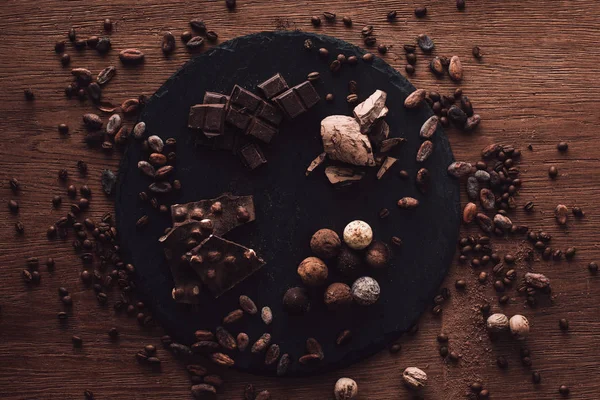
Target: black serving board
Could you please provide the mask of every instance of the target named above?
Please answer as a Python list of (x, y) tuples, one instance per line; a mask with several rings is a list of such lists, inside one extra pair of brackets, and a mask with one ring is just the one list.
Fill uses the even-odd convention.
[[(270, 332), (283, 353), (289, 353), (294, 361), (289, 370), (289, 375), (307, 375), (348, 365), (375, 353), (415, 323), (421, 313), (432, 306), (432, 300), (452, 260), (457, 239), (460, 213), (458, 182), (447, 175), (447, 166), (454, 160), (449, 143), (442, 129), (438, 128), (433, 138), (435, 150), (425, 165), (431, 172), (430, 192), (423, 196), (416, 188), (414, 178), (420, 167), (414, 158), (420, 145), (419, 128), (432, 113), (427, 104), (413, 111), (403, 108), (404, 99), (416, 88), (380, 58), (371, 63), (362, 62), (363, 50), (331, 37), (301, 32), (264, 32), (234, 39), (195, 57), (169, 79), (148, 101), (140, 117), (147, 125), (147, 133), (177, 139), (176, 178), (182, 182), (182, 191), (160, 200), (166, 203), (182, 203), (215, 197), (227, 191), (240, 195), (254, 194), (256, 221), (230, 232), (227, 238), (256, 250), (268, 263), (265, 267), (217, 300), (206, 294), (203, 305), (192, 307), (175, 303), (171, 297), (172, 279), (158, 239), (171, 223), (170, 217), (139, 201), (138, 196), (151, 182), (136, 169), (137, 161), (145, 158), (139, 142), (130, 144), (120, 168), (116, 207), (118, 225), (125, 257), (136, 266), (139, 292), (156, 319), (176, 341), (191, 345), (196, 329), (214, 329), (227, 313), (238, 308), (238, 295), (247, 294), (260, 306), (270, 305), (274, 315), (273, 324), (267, 328), (258, 316), (246, 316), (228, 329), (235, 335), (242, 331), (248, 333), (252, 344), (263, 332)], [(311, 71), (319, 71), (322, 78), (314, 85), (323, 99), (313, 109), (292, 121), (285, 120), (277, 137), (268, 145), (261, 145), (269, 164), (251, 172), (235, 154), (194, 146), (196, 134), (187, 128), (187, 118), (190, 106), (201, 103), (206, 91), (229, 93), (236, 83), (250, 90), (279, 71), (291, 86), (303, 82)], [(395, 234), (404, 240), (403, 248), (394, 250), (394, 257), (388, 269), (364, 272), (380, 281), (382, 295), (378, 303), (369, 307), (354, 306), (345, 312), (329, 312), (322, 304), (323, 288), (311, 291), (312, 309), (306, 316), (288, 316), (282, 309), (282, 297), (287, 288), (302, 284), (296, 272), (298, 264), (311, 253), (309, 243), (311, 235), (320, 228), (330, 228), (341, 234), (345, 225), (356, 218), (372, 225), (376, 239), (387, 241)], [(352, 109), (345, 101), (350, 80), (358, 81), (360, 102), (378, 89), (387, 91), (388, 121), (392, 136), (402, 136), (408, 141), (391, 154), (400, 160), (380, 181), (376, 179), (377, 168), (368, 169), (366, 177), (355, 186), (337, 190), (330, 185), (321, 166), (309, 177), (304, 176), (306, 167), (322, 150), (320, 122), (324, 117), (335, 114), (351, 115)], [(235, 354), (236, 368), (258, 374), (275, 374), (275, 366), (264, 367), (262, 355), (251, 354), (249, 350)], [(296, 361), (305, 353), (305, 340), (313, 336), (323, 345), (325, 358), (318, 366), (306, 367)], [(356, 66), (345, 65), (337, 75), (330, 72), (329, 64), (340, 53), (359, 56)], [(399, 210), (395, 203), (403, 196), (416, 197), (421, 203), (416, 210)], [(334, 341), (342, 329), (350, 329), (354, 335), (349, 345), (337, 346)], [(149, 214), (150, 223), (146, 230), (136, 230), (135, 222), (144, 214)], [(339, 281), (352, 282), (342, 279), (331, 266), (329, 282)], [(388, 219), (378, 219), (378, 211), (385, 207), (391, 211)], [(329, 60), (322, 59), (316, 50), (321, 47), (329, 49)], [(316, 47), (311, 51), (304, 50), (303, 42), (310, 38)], [(397, 176), (400, 169), (408, 170), (411, 178), (405, 181)], [(323, 101), (328, 92), (337, 96), (332, 104)]]

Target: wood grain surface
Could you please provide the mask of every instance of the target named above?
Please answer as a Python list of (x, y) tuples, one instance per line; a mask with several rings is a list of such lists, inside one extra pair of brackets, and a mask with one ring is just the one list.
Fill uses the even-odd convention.
[[(595, 47), (600, 40), (597, 17), (600, 12), (600, 1), (468, 0), (465, 12), (457, 11), (453, 0), (428, 0), (428, 17), (418, 21), (411, 12), (417, 3), (379, 0), (282, 1), (239, 0), (236, 12), (227, 12), (223, 1), (93, 0), (1, 0), (0, 14), (2, 62), (0, 68), (0, 202), (4, 205), (0, 212), (0, 397), (4, 399), (82, 399), (85, 388), (94, 391), (96, 399), (190, 399), (188, 374), (180, 363), (161, 348), (162, 370), (156, 373), (137, 363), (134, 356), (146, 344), (159, 344), (160, 329), (142, 330), (133, 318), (115, 315), (111, 307), (98, 307), (93, 291), (85, 289), (78, 279), (81, 266), (68, 241), (49, 241), (45, 234), (47, 227), (67, 212), (69, 201), (56, 173), (66, 167), (72, 184), (88, 183), (94, 192), (89, 216), (97, 219), (114, 205), (100, 192), (99, 177), (102, 169), (118, 167), (118, 151), (110, 156), (85, 148), (80, 115), (93, 109), (90, 103), (66, 99), (62, 91), (71, 80), (69, 69), (61, 67), (54, 45), (73, 25), (82, 37), (101, 34), (104, 17), (116, 21), (111, 37), (114, 49), (103, 58), (92, 50), (77, 52), (68, 45), (73, 67), (87, 67), (96, 73), (110, 63), (119, 66), (118, 76), (104, 90), (104, 99), (118, 103), (127, 98), (152, 93), (191, 56), (178, 41), (177, 51), (167, 59), (160, 51), (160, 34), (168, 30), (179, 36), (193, 17), (203, 18), (222, 40), (262, 30), (297, 29), (322, 32), (361, 45), (360, 27), (372, 23), (380, 42), (392, 46), (385, 59), (402, 72), (405, 62), (402, 46), (424, 32), (434, 37), (437, 55), (460, 55), (466, 70), (462, 87), (484, 120), (477, 132), (469, 135), (448, 130), (456, 159), (477, 161), (482, 147), (497, 141), (523, 149), (522, 166), (524, 184), (517, 201), (522, 205), (532, 199), (536, 204), (533, 216), (517, 210), (512, 220), (553, 234), (553, 248), (578, 247), (573, 261), (536, 262), (530, 267), (519, 261), (516, 266), (520, 276), (529, 268), (545, 273), (552, 279), (553, 299), (531, 310), (513, 288), (509, 305), (499, 306), (491, 284), (481, 285), (475, 280), (478, 272), (467, 266), (454, 265), (444, 284), (452, 292), (441, 316), (423, 315), (418, 333), (404, 338), (398, 355), (384, 351), (358, 364), (330, 374), (300, 379), (269, 379), (224, 370), (226, 382), (219, 399), (241, 399), (245, 383), (270, 391), (275, 399), (332, 399), (333, 382), (345, 375), (358, 381), (361, 399), (408, 399), (414, 396), (400, 383), (403, 368), (416, 365), (426, 371), (430, 380), (423, 394), (428, 399), (467, 399), (468, 382), (481, 381), (495, 399), (557, 399), (560, 384), (569, 385), (572, 399), (600, 399), (597, 365), (600, 360), (599, 278), (588, 273), (587, 263), (600, 258), (596, 225), (600, 207), (600, 150), (597, 144), (600, 93), (597, 73), (600, 57)], [(491, 343), (483, 329), (483, 320), (476, 308), (485, 302), (507, 314), (522, 313), (531, 320), (532, 332), (526, 343), (532, 354), (532, 368), (520, 365), (519, 344), (509, 339)], [(428, 70), (429, 57), (419, 53), (416, 74), (409, 79), (418, 87), (449, 93), (457, 86), (446, 78), (437, 81)], [(41, 267), (42, 283), (29, 289), (19, 276), (27, 257), (54, 257), (57, 265), (53, 274)], [(553, 208), (559, 203), (582, 206), (587, 216), (560, 230), (553, 218)], [(146, 52), (146, 63), (140, 68), (121, 68), (117, 51), (134, 46)], [(75, 304), (68, 324), (61, 326), (55, 316), (62, 308), (56, 291), (60, 285), (71, 290)], [(355, 25), (349, 29), (340, 22), (313, 28), (309, 16), (325, 11), (351, 16)], [(443, 330), (450, 336), (450, 349), (463, 354), (458, 364), (441, 360), (435, 336)], [(528, 246), (520, 240), (495, 239), (499, 253), (518, 253)], [(87, 178), (79, 177), (75, 163), (84, 158), (91, 167)], [(7, 180), (14, 175), (24, 186), (17, 197), (10, 191)], [(16, 197), (22, 208), (17, 216), (9, 213), (6, 202)], [(465, 278), (469, 289), (462, 294), (454, 290), (455, 279)], [(72, 128), (69, 137), (60, 137), (55, 126), (64, 122)], [(119, 340), (111, 343), (106, 332), (115, 325), (122, 332)], [(63, 194), (64, 203), (58, 211), (50, 205), (53, 194)], [(558, 329), (558, 318), (568, 318), (572, 329), (566, 334)], [(479, 62), (471, 56), (471, 47), (479, 44), (485, 56)], [(495, 364), (497, 355), (506, 356), (510, 367), (501, 371)], [(546, 174), (549, 165), (557, 165), (560, 177), (551, 181)], [(83, 349), (74, 349), (70, 342), (73, 334), (83, 337)], [(36, 101), (25, 102), (22, 89), (32, 87)], [(396, 23), (386, 22), (386, 13), (393, 9), (399, 10)], [(25, 225), (25, 234), (18, 237), (13, 226), (18, 219)], [(557, 141), (569, 141), (568, 153), (556, 152)], [(541, 372), (542, 384), (531, 384), (531, 370)]]

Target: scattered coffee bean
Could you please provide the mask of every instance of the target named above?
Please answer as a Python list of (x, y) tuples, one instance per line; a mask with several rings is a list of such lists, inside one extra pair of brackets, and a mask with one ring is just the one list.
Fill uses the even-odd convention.
[(73, 337), (72, 335), (72, 340), (73, 346), (77, 348), (81, 348), (83, 344), (83, 340), (81, 337), (74, 335)]
[(317, 27), (321, 25), (321, 18), (318, 16), (312, 16), (311, 18), (311, 22), (313, 25), (313, 26)]
[(481, 50), (479, 46), (474, 46), (472, 49), (472, 55), (477, 59), (483, 58), (482, 57), (482, 55)]
[(561, 385), (559, 388), (559, 392), (562, 396), (566, 396), (565, 397), (569, 395), (570, 391), (569, 387), (565, 385)]
[(375, 56), (371, 53), (365, 53), (362, 57), (363, 61), (368, 62), (374, 61), (373, 60)]
[(557, 150), (561, 152), (566, 152), (568, 149), (568, 143), (563, 141), (564, 142), (559, 142), (557, 145)]
[(108, 32), (112, 31), (113, 27), (113, 23), (109, 18), (105, 19), (103, 23), (103, 27), (106, 32)]
[(187, 44), (188, 41), (192, 39), (193, 36), (191, 32), (187, 31), (185, 31), (180, 35), (181, 39), (184, 44)]
[(429, 36), (425, 34), (418, 35), (417, 42), (419, 46), (424, 52), (428, 53), (432, 51), (434, 49), (435, 45), (433, 41)]
[(570, 247), (566, 249), (565, 254), (565, 258), (568, 260), (570, 260), (575, 256), (576, 252), (576, 248), (572, 247)]
[(568, 331), (569, 329), (569, 323), (567, 319), (562, 318), (562, 319), (559, 320), (559, 326), (562, 331)]
[(176, 43), (174, 35), (170, 32), (164, 32), (161, 44), (161, 49), (165, 55), (168, 55), (172, 53), (175, 49)]
[(335, 13), (328, 12), (324, 12), (323, 15), (326, 20), (330, 22), (331, 22), (335, 21), (336, 15)]
[(414, 9), (414, 13), (417, 18), (424, 18), (427, 14), (427, 7), (425, 7), (421, 6)]
[(236, 0), (226, 0), (225, 3), (227, 8), (231, 11), (235, 9), (236, 5)]
[(19, 203), (15, 200), (9, 200), (8, 203), (9, 210), (13, 213), (18, 213), (19, 209)]
[(204, 39), (200, 36), (196, 36), (187, 41), (186, 43), (186, 47), (190, 50), (194, 50), (198, 49), (202, 47), (204, 43)]
[(464, 10), (465, 8), (466, 3), (465, 0), (456, 0), (456, 6), (458, 10)]
[(395, 21), (397, 17), (397, 11), (393, 10), (393, 11), (388, 12), (387, 16), (387, 20), (390, 21)]
[(550, 178), (555, 179), (558, 175), (558, 170), (556, 166), (550, 166), (548, 170), (548, 174)]
[(415, 70), (414, 66), (409, 64), (408, 63), (405, 67), (405, 69), (406, 73), (410, 75), (414, 74)]
[(143, 52), (137, 49), (126, 49), (122, 50), (119, 54), (119, 58), (123, 64), (130, 64), (130, 65), (142, 63), (145, 56)]
[(352, 26), (352, 19), (350, 17), (346, 16), (344, 16), (343, 19), (342, 19), (345, 26), (350, 27)]
[(588, 270), (592, 273), (597, 273), (598, 271), (598, 264), (595, 262), (590, 262), (588, 265)]
[(389, 352), (392, 354), (396, 354), (401, 351), (401, 347), (402, 348), (400, 343), (393, 343), (389, 348)]

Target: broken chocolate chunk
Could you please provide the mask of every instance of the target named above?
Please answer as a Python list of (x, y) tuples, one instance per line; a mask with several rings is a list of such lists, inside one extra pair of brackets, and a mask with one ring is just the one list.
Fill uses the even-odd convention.
[(333, 115), (327, 117), (321, 121), (321, 134), (324, 150), (331, 159), (340, 161), (359, 166), (374, 166), (375, 162), (373, 157), (373, 153), (370, 142), (367, 136), (361, 133), (358, 122), (352, 117), (340, 115)]
[(215, 297), (219, 297), (238, 283), (262, 267), (265, 263), (256, 253), (255, 251), (235, 243), (213, 235), (211, 236), (190, 252), (191, 267), (200, 277), (205, 286), (210, 290)]
[(271, 99), (288, 89), (288, 85), (284, 78), (278, 73), (277, 74), (258, 85), (259, 89), (267, 99)]
[(396, 158), (387, 156), (381, 165), (381, 166), (377, 174), (377, 179), (381, 179), (386, 172), (399, 160)]
[(240, 149), (240, 155), (244, 163), (248, 168), (252, 170), (262, 165), (268, 163), (264, 156), (259, 146), (253, 143), (250, 143)]
[(405, 142), (407, 140), (403, 138), (390, 138), (382, 141), (380, 146), (379, 151), (384, 153), (388, 152), (398, 145)]
[(310, 174), (319, 166), (325, 161), (327, 153), (324, 152), (320, 154), (311, 162), (306, 171), (305, 174), (307, 176)]
[(370, 140), (372, 144), (375, 149), (379, 149), (382, 142), (388, 138), (390, 131), (389, 126), (385, 120), (381, 119), (375, 122), (370, 131), (368, 135)]
[(229, 101), (229, 96), (220, 93), (214, 92), (208, 92), (208, 90), (205, 94), (203, 101), (204, 104), (227, 104)]
[(380, 90), (376, 90), (371, 96), (354, 108), (353, 113), (360, 126), (360, 131), (363, 133), (368, 133), (371, 129), (374, 123), (387, 115), (388, 109), (385, 105), (387, 94)]
[(196, 144), (201, 146), (208, 147), (212, 149), (224, 150), (233, 151), (237, 148), (240, 141), (240, 137), (234, 133), (231, 128), (225, 127), (223, 134), (218, 136), (208, 137), (204, 135), (200, 135), (196, 137)]
[(318, 103), (320, 99), (320, 97), (314, 88), (310, 81), (306, 81), (298, 85), (293, 88), (300, 98), (306, 109), (309, 109)]
[(250, 123), (252, 118), (251, 114), (244, 108), (238, 108), (232, 105), (228, 111), (226, 117), (226, 121), (233, 126), (241, 130), (246, 130)]
[(332, 166), (328, 166), (325, 170), (326, 175), (331, 184), (332, 184), (336, 187), (342, 187), (350, 185), (360, 180), (364, 177), (364, 172), (356, 171), (352, 168), (346, 167)]
[(280, 111), (274, 106), (268, 103), (263, 101), (263, 102), (257, 111), (255, 116), (271, 124), (272, 125), (277, 126), (282, 122), (283, 117)]
[(225, 110), (225, 104), (200, 104), (191, 107), (188, 120), (188, 127), (194, 129), (200, 129), (207, 137), (211, 137), (220, 135), (224, 132)]
[[(174, 228), (190, 221), (211, 221), (212, 227), (203, 224), (203, 231), (207, 233), (203, 238), (204, 239), (210, 234), (214, 234), (220, 236), (226, 235), (231, 230), (241, 225), (255, 220), (255, 209), (253, 200), (253, 196), (235, 196), (229, 193), (227, 193), (213, 199), (208, 199), (182, 204), (176, 204), (171, 206), (171, 212)], [(240, 219), (242, 213), (246, 216)]]

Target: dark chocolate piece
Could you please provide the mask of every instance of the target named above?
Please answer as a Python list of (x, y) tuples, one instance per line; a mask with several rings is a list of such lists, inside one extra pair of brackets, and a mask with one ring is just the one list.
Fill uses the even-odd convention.
[(290, 118), (294, 118), (300, 115), (306, 111), (306, 109), (303, 104), (299, 97), (296, 93), (293, 88), (288, 90), (274, 98), (274, 100), (286, 114)]
[(249, 91), (237, 85), (235, 85), (230, 96), (230, 103), (237, 106), (239, 108), (244, 108), (248, 113), (253, 113), (257, 110), (259, 106), (263, 101), (261, 98)]
[(240, 137), (230, 130), (232, 128), (225, 127), (224, 133), (218, 136), (208, 137), (204, 135), (200, 135), (196, 137), (196, 144), (202, 146), (220, 150), (235, 151), (240, 141)]
[(214, 92), (206, 92), (203, 100), (203, 104), (227, 104), (229, 101), (230, 97), (226, 95), (220, 93)]
[(251, 143), (240, 149), (240, 155), (244, 163), (248, 168), (252, 170), (262, 165), (268, 163), (264, 156), (260, 148), (255, 143)]
[(201, 244), (191, 251), (190, 262), (191, 268), (195, 270), (200, 277), (205, 286), (210, 290), (215, 297), (219, 297), (224, 293), (265, 265), (265, 262), (257, 255), (255, 251), (235, 243), (213, 235), (207, 239)]
[(250, 123), (252, 117), (247, 111), (246, 109), (242, 108), (238, 108), (232, 105), (229, 109), (227, 113), (226, 121), (233, 126), (241, 130), (246, 130)]
[(274, 97), (280, 94), (289, 88), (287, 83), (283, 77), (278, 73), (277, 74), (258, 85), (258, 87), (266, 98), (270, 100)]
[(320, 97), (314, 88), (310, 81), (306, 81), (298, 85), (293, 88), (300, 98), (306, 109), (310, 109), (320, 101)]
[(191, 107), (188, 120), (188, 127), (194, 129), (200, 129), (207, 137), (211, 137), (220, 135), (224, 132), (225, 112), (225, 104), (200, 104)]
[(261, 120), (257, 118), (254, 118), (251, 123), (246, 132), (246, 134), (253, 136), (260, 140), (264, 142), (269, 143), (273, 137), (277, 134), (278, 130), (272, 126), (268, 124), (261, 122)]
[[(255, 210), (253, 200), (253, 196), (234, 196), (228, 193), (220, 196), (214, 199), (208, 199), (182, 204), (176, 204), (171, 206), (171, 214), (174, 228), (190, 221), (201, 221), (210, 220), (213, 229), (209, 229), (209, 224), (205, 222), (203, 233), (211, 234), (223, 236), (236, 227), (255, 220)], [(169, 237), (172, 233), (165, 235)]]
[(303, 113), (318, 103), (320, 97), (309, 80), (304, 82), (295, 86), (274, 98), (274, 100), (290, 118), (294, 118)]
[(282, 122), (283, 116), (278, 108), (264, 101), (261, 106), (258, 110), (255, 116), (271, 124), (272, 125), (277, 126)]

